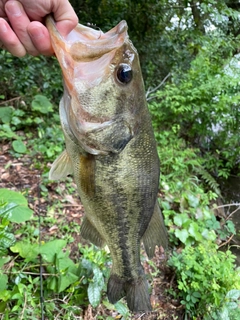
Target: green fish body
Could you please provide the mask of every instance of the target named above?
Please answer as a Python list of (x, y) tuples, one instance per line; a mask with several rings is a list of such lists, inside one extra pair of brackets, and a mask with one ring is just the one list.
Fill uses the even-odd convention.
[(151, 310), (148, 286), (140, 259), (140, 245), (142, 240), (147, 253), (150, 258), (154, 255), (156, 245), (167, 246), (167, 236), (163, 220), (157, 200), (159, 181), (159, 161), (149, 112), (147, 106), (143, 82), (137, 52), (127, 35), (127, 25), (125, 21), (120, 22), (115, 28), (105, 33), (80, 25), (68, 36), (64, 38), (59, 34), (51, 17), (48, 17), (47, 22), (54, 50), (63, 72), (64, 86), (64, 94), (60, 104), (60, 117), (66, 145), (66, 149), (53, 163), (50, 173), (50, 179), (54, 180), (63, 178), (72, 173), (86, 214), (81, 227), (81, 235), (99, 247), (108, 245), (113, 263), (107, 291), (109, 300), (113, 304), (125, 295), (129, 309), (135, 312)]

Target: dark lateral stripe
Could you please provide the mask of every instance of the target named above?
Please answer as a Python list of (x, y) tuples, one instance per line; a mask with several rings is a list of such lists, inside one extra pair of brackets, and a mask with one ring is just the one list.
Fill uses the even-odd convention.
[(82, 190), (85, 194), (85, 195), (89, 197), (93, 197), (95, 194), (95, 157), (90, 154), (85, 155), (87, 156), (80, 155), (80, 169), (79, 167), (80, 172), (79, 177), (80, 175), (80, 185)]

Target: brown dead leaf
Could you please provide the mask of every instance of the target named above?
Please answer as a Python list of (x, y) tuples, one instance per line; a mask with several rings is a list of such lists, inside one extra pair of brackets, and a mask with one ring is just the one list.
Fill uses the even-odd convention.
[(5, 181), (9, 180), (9, 176), (10, 176), (8, 172), (6, 172), (1, 175), (1, 180), (7, 180)]

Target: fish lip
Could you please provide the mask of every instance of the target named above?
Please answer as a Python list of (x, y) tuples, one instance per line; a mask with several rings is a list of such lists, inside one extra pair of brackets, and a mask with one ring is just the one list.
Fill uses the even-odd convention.
[(79, 24), (66, 36), (62, 36), (57, 29), (55, 22), (50, 14), (46, 19), (46, 25), (49, 31), (53, 47), (56, 54), (57, 54), (57, 46), (59, 46), (66, 52), (71, 55), (73, 60), (79, 62), (85, 62), (92, 61), (99, 58), (105, 54), (121, 47), (128, 38), (127, 30), (128, 28), (126, 21), (122, 20), (119, 24), (104, 34), (101, 30), (95, 30), (89, 27)]

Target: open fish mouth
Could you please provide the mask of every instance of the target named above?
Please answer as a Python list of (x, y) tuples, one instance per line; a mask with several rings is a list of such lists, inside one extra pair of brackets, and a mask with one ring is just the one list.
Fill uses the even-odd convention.
[(116, 49), (120, 48), (128, 38), (127, 31), (128, 27), (126, 21), (122, 21), (108, 32), (104, 33), (100, 30), (93, 29), (80, 24), (65, 37), (61, 36), (61, 35), (56, 28), (53, 18), (49, 16), (46, 21), (48, 29), (50, 33), (53, 47), (63, 72), (64, 79), (71, 89), (71, 86), (69, 77), (83, 80), (86, 79), (90, 82), (91, 78), (99, 78), (108, 72), (106, 69), (109, 65), (115, 53)]
[[(100, 30), (98, 30), (78, 24), (76, 28), (65, 37), (61, 36), (57, 29), (54, 21), (52, 17), (48, 16), (46, 22), (51, 38), (53, 48), (62, 70), (64, 83), (64, 102), (60, 111), (65, 128), (77, 143), (82, 146), (85, 151), (95, 155), (100, 154), (106, 154), (110, 152), (116, 153), (120, 152), (132, 137), (132, 128), (127, 118), (127, 112), (121, 120), (116, 112), (118, 102), (120, 98), (119, 88), (122, 84), (116, 80), (116, 70), (119, 65), (123, 68), (129, 68), (125, 73), (121, 70), (121, 78), (126, 75), (131, 76), (131, 68), (126, 63), (127, 60), (131, 64), (135, 55), (129, 48), (130, 41), (127, 32), (128, 27), (126, 21), (122, 21), (108, 32), (104, 33)], [(97, 97), (101, 97), (107, 91), (109, 92), (104, 107), (99, 105)], [(115, 139), (117, 134), (122, 135), (114, 145), (105, 141)], [(127, 82), (130, 78), (125, 77), (123, 80)], [(114, 135), (111, 133), (115, 131)]]

